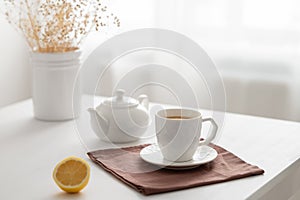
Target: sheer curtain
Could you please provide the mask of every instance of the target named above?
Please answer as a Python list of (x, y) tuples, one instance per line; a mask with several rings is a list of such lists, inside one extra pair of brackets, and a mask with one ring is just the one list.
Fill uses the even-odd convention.
[(177, 1), (179, 6), (183, 11), (177, 13), (177, 19), (179, 26), (173, 27), (195, 40), (204, 47), (215, 61), (224, 79), (227, 95), (227, 107), (229, 111), (278, 118), (294, 120), (300, 121), (298, 100), (299, 98), (299, 66), (300, 12), (300, 1), (290, 0), (285, 1), (281, 0), (270, 1), (272, 0), (213, 0), (211, 1), (191, 1), (185, 2)]
[[(118, 33), (133, 29), (150, 27), (174, 30), (187, 36), (200, 44), (214, 60), (224, 81), (227, 97), (227, 111), (300, 121), (300, 106), (297, 102), (300, 96), (300, 82), (298, 78), (300, 74), (299, 66), (300, 22), (300, 2), (295, 0), (190, 0), (186, 1), (180, 0), (140, 0), (112, 0), (109, 5), (121, 19), (121, 28)], [(168, 102), (171, 97), (167, 95), (163, 98), (163, 92), (148, 88), (147, 92), (152, 93), (154, 101)], [(116, 67), (111, 74), (114, 80), (118, 80), (118, 74), (122, 74), (124, 68)], [(203, 107), (209, 108), (210, 104), (206, 102)], [(141, 78), (152, 78), (145, 75)], [(195, 83), (195, 87), (200, 83)]]

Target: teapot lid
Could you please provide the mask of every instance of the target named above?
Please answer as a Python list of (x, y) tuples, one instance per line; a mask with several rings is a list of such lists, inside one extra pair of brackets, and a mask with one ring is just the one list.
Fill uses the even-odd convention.
[(113, 107), (119, 107), (117, 108), (124, 107), (130, 107), (138, 105), (139, 103), (136, 99), (126, 96), (124, 96), (125, 92), (126, 91), (122, 89), (118, 89), (115, 93), (115, 96), (108, 98), (102, 102), (106, 105), (111, 105)]

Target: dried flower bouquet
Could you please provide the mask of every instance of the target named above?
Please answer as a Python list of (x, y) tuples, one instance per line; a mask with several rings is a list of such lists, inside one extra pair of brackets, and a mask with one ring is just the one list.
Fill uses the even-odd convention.
[(112, 13), (108, 13), (107, 8), (100, 0), (3, 0), (1, 7), (5, 9), (4, 12), (8, 21), (19, 31), (24, 35), (29, 46), (35, 52), (45, 52), (49, 53), (54, 52), (65, 52), (77, 50), (84, 39), (90, 32), (94, 30), (98, 31), (105, 27), (112, 25), (118, 27), (120, 26), (120, 20)]

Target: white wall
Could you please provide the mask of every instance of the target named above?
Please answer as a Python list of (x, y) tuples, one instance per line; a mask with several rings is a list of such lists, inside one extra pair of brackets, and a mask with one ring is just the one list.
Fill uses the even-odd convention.
[(30, 97), (30, 90), (31, 70), (29, 66), (29, 58), (27, 54), (27, 47), (26, 47), (22, 37), (9, 25), (1, 14), (0, 16), (0, 107), (10, 104), (17, 101), (25, 99)]

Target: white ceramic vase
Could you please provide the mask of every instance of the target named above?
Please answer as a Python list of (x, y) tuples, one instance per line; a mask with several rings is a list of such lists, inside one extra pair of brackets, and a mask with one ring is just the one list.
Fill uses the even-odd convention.
[(79, 116), (80, 111), (81, 99), (80, 72), (81, 60), (81, 51), (73, 51), (72, 52), (56, 53), (45, 53), (31, 52), (31, 61), (33, 73), (32, 92), (34, 115), (36, 119), (51, 121), (57, 121), (73, 119)]

